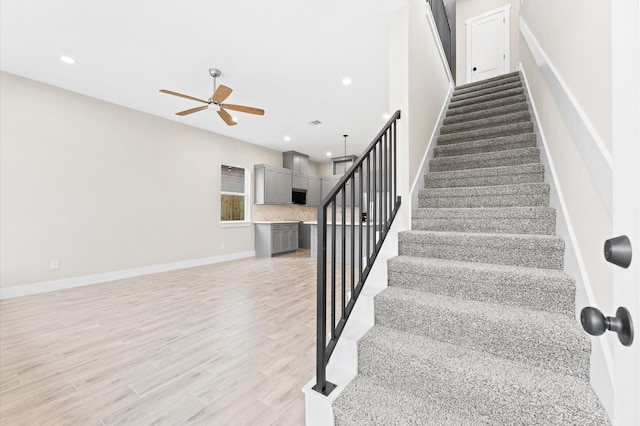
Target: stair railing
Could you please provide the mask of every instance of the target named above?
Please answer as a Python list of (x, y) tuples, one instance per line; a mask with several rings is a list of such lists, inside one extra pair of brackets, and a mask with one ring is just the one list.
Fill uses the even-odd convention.
[[(317, 256), (317, 333), (316, 382), (313, 389), (327, 396), (336, 386), (326, 380), (327, 365), (343, 330), (401, 204), (397, 189), (397, 161), (396, 124), (401, 112), (396, 111), (365, 151), (354, 163), (318, 207)], [(327, 337), (327, 327), (330, 332)]]
[(452, 70), (452, 41), (451, 28), (445, 6), (443, 0), (427, 0), (430, 6), (432, 13), (442, 44), (443, 49), (445, 53), (450, 70)]

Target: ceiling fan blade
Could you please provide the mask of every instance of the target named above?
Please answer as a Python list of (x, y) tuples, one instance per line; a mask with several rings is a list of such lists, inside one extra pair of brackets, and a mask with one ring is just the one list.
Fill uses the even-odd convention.
[(233, 90), (230, 88), (226, 86), (222, 85), (220, 85), (215, 91), (213, 95), (213, 101), (218, 104), (222, 102), (231, 94)]
[(209, 102), (204, 100), (186, 95), (179, 93), (163, 89), (161, 89), (160, 92), (180, 97), (200, 102), (208, 104)]
[(203, 110), (208, 109), (208, 105), (204, 106), (202, 106), (193, 108), (179, 112), (176, 113), (176, 115), (183, 116), (187, 115)]
[(229, 104), (220, 104), (221, 108), (225, 108), (241, 112), (259, 115), (264, 115), (264, 110), (257, 108), (250, 107), (246, 106)]
[(233, 119), (231, 115), (226, 111), (222, 109), (221, 108), (218, 112), (219, 115), (227, 125), (232, 126), (237, 124)]

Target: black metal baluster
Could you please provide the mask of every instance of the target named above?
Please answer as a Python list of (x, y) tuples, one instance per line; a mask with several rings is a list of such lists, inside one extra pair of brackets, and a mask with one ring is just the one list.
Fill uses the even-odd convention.
[(341, 291), (342, 313), (341, 320), (345, 318), (346, 298), (346, 234), (346, 197), (346, 193), (347, 183), (346, 180), (342, 189), (342, 198), (341, 221), (340, 227), (341, 231)]
[(333, 199), (332, 205), (331, 228), (332, 239), (331, 244), (332, 248), (331, 253), (331, 290), (332, 288), (331, 295), (332, 299), (331, 308), (331, 338), (332, 342), (335, 338), (336, 314), (336, 205), (337, 201)]

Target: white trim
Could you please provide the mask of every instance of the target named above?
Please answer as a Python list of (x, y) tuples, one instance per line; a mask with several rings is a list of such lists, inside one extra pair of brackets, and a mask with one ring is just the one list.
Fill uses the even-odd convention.
[(554, 97), (562, 116), (562, 120), (575, 140), (581, 142), (576, 145), (592, 176), (599, 193), (609, 213), (612, 213), (613, 193), (612, 195), (613, 181), (612, 157), (586, 114), (558, 72), (544, 52), (542, 48), (522, 17), (520, 17), (520, 31), (547, 85)]
[(423, 157), (420, 171), (415, 178), (412, 184), (410, 193), (411, 197), (411, 209), (414, 209), (418, 207), (419, 191), (424, 188), (424, 175), (429, 171), (429, 161), (433, 156), (433, 150), (436, 144), (435, 142), (442, 124), (451, 99), (451, 96), (454, 89), (452, 82), (450, 82), (449, 92), (444, 100), (437, 123), (433, 130), (426, 150)]
[(429, 26), (438, 49), (443, 66), (447, 75), (448, 81), (453, 85), (453, 79), (447, 58), (443, 48), (442, 41), (438, 32), (431, 8), (429, 6), (425, 1), (424, 5)]
[(472, 83), (472, 72), (471, 70), (472, 56), (471, 30), (470, 32), (469, 24), (475, 21), (500, 13), (505, 13), (505, 24), (504, 31), (505, 51), (504, 56), (506, 67), (506, 72), (511, 71), (510, 62), (510, 15), (511, 3), (505, 5), (477, 16), (470, 18), (465, 21), (467, 45), (467, 57), (466, 59), (467, 75), (466, 83)]
[[(551, 192), (551, 205), (561, 213), (557, 217), (557, 235), (565, 238), (565, 272), (576, 280), (576, 288), (584, 290), (585, 300), (579, 300), (580, 294), (576, 296), (576, 315), (586, 305), (597, 306), (588, 275), (569, 214), (557, 176), (556, 169), (552, 159), (544, 132), (538, 124), (539, 115), (529, 89), (527, 76), (520, 61), (519, 67), (524, 81), (525, 89), (533, 114), (533, 120), (542, 145), (541, 156), (546, 171), (544, 179), (549, 180)], [(613, 361), (608, 340), (603, 338), (592, 338), (591, 343), (597, 351), (592, 351), (591, 360), (591, 375), (592, 383), (605, 381), (604, 385), (609, 388), (603, 392), (597, 392), (602, 401), (613, 392)], [(600, 371), (592, 369), (594, 365), (603, 363), (596, 360), (604, 360), (605, 374)], [(598, 391), (601, 386), (595, 385), (594, 390)]]
[(472, 21), (473, 21), (484, 18), (503, 11), (507, 11), (511, 9), (511, 5), (510, 3), (497, 8), (471, 18), (469, 18), (465, 21), (465, 25), (467, 25)]
[(96, 274), (70, 278), (29, 284), (4, 288), (0, 288), (0, 300), (37, 294), (96, 284), (108, 282), (116, 280), (169, 271), (188, 268), (192, 267), (212, 264), (255, 256), (255, 250), (224, 255), (183, 261), (130, 269)]

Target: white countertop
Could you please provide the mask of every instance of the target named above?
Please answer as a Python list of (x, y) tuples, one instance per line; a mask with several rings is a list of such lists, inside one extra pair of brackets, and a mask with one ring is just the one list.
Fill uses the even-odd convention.
[(276, 221), (255, 221), (252, 223), (257, 224), (270, 224), (289, 223), (298, 223), (301, 221), (291, 220), (278, 220)]

